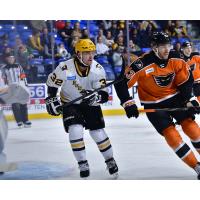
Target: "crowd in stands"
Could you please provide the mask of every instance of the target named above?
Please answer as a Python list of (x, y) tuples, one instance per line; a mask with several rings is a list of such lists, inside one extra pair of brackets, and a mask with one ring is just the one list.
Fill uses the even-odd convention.
[[(195, 39), (196, 35), (195, 29), (197, 22), (190, 21), (170, 20), (155, 21), (147, 20), (130, 20), (128, 32), (129, 36), (129, 41), (127, 41), (127, 35), (126, 20), (63, 20), (53, 21), (33, 20), (25, 21), (0, 21), (0, 66), (5, 65), (5, 55), (11, 52), (13, 52), (17, 61), (23, 68), (27, 76), (28, 83), (38, 83), (45, 82), (49, 73), (56, 67), (59, 62), (69, 59), (74, 55), (74, 47), (79, 38), (89, 38), (93, 40), (97, 49), (95, 58), (105, 69), (108, 79), (111, 80), (119, 73), (122, 65), (121, 57), (122, 53), (127, 60), (134, 61), (137, 57), (150, 50), (150, 39), (153, 32), (163, 30), (171, 36), (174, 50), (180, 50), (181, 43), (187, 40)], [(200, 43), (199, 40), (194, 40), (197, 48)], [(128, 59), (128, 54), (131, 57)]]

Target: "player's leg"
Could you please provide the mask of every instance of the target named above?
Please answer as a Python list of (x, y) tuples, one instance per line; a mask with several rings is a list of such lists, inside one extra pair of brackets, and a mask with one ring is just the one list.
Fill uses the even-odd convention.
[(0, 153), (3, 151), (5, 143), (8, 133), (8, 127), (7, 122), (3, 114), (3, 112), (0, 107)]
[(86, 158), (86, 156), (85, 145), (83, 135), (84, 137), (84, 132), (83, 128), (84, 124), (84, 120), (82, 115), (79, 109), (79, 105), (73, 105), (66, 108), (64, 106), (63, 113), (63, 122), (65, 130), (69, 133), (69, 139), (73, 153), (78, 163), (80, 171), (80, 177), (85, 178), (83, 177), (88, 177), (90, 173), (89, 168), (88, 162)]
[(197, 165), (198, 161), (195, 156), (190, 147), (184, 142), (179, 133), (175, 128), (171, 115), (167, 112), (158, 112), (154, 113), (147, 113), (147, 116), (150, 121), (156, 129), (165, 139), (167, 143), (174, 151), (178, 157), (190, 167), (194, 169)]
[(89, 129), (89, 132), (91, 136), (97, 145), (99, 150), (104, 158), (110, 174), (114, 174), (118, 172), (118, 167), (115, 160), (113, 156), (113, 151), (111, 143), (109, 138), (104, 129), (105, 127), (105, 123), (103, 117), (102, 111), (100, 106), (88, 106), (81, 108), (83, 109), (84, 117), (86, 120), (86, 128)]
[(28, 119), (28, 109), (27, 104), (20, 104), (20, 108), (22, 115), (22, 121), (24, 125), (25, 128), (27, 128), (31, 127), (31, 123), (32, 124)]
[(91, 136), (96, 143), (98, 147), (98, 148), (105, 160), (105, 162), (109, 171), (110, 174), (114, 174), (118, 172), (118, 167), (114, 158), (113, 157), (113, 151), (111, 143), (104, 129), (98, 129), (96, 130), (90, 130), (89, 132)]
[(194, 147), (198, 152), (200, 155), (200, 128), (198, 124), (191, 118), (188, 118), (180, 122), (180, 124), (185, 134), (190, 138), (192, 143)]
[(4, 174), (3, 173), (8, 171), (15, 170), (17, 166), (16, 167), (16, 163), (7, 163), (6, 160), (6, 155), (3, 151), (5, 144), (8, 133), (8, 128), (6, 120), (3, 114), (3, 112), (4, 111), (0, 110), (0, 174)]
[(13, 114), (19, 128), (22, 128), (23, 126), (21, 109), (20, 108), (20, 104), (18, 103), (14, 103), (13, 102), (12, 107)]

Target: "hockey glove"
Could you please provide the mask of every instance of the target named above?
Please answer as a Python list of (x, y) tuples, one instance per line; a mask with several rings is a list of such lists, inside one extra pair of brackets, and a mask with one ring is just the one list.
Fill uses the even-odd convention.
[(129, 100), (122, 104), (123, 108), (124, 107), (126, 114), (128, 118), (135, 117), (136, 119), (139, 115), (139, 112), (137, 106), (138, 105), (136, 105), (134, 100)]
[(61, 114), (61, 104), (58, 98), (56, 97), (47, 97), (45, 100), (46, 107), (47, 111), (50, 115), (57, 116)]
[[(109, 97), (108, 93), (104, 91), (100, 91), (96, 92), (92, 94), (91, 95), (86, 97), (82, 100), (81, 104), (92, 106), (97, 106), (108, 101), (108, 97)], [(92, 91), (88, 90), (85, 90), (84, 93), (86, 93), (86, 94)]]
[(192, 97), (190, 100), (185, 103), (185, 106), (189, 108), (188, 111), (189, 113), (193, 115), (196, 114), (200, 114), (200, 105), (198, 101), (195, 97)]

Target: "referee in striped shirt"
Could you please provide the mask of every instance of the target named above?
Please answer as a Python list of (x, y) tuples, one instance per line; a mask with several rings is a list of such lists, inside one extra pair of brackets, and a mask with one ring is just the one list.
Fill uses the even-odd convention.
[[(15, 57), (13, 53), (9, 53), (5, 54), (5, 61), (6, 65), (2, 69), (5, 82), (5, 84), (9, 85), (15, 83), (22, 85), (27, 86), (27, 83), (25, 74), (23, 69), (19, 64), (15, 62)], [(12, 106), (12, 110), (16, 121), (19, 128), (27, 127), (31, 127), (31, 123), (28, 119), (28, 111), (27, 104), (13, 103)]]

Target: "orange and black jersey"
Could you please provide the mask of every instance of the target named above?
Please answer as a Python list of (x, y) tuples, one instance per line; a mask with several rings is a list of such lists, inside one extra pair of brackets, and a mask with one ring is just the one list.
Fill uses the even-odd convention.
[(188, 57), (184, 55), (182, 55), (183, 59), (187, 62), (190, 67), (191, 68), (194, 79), (195, 84), (196, 82), (200, 82), (200, 54), (197, 52), (192, 52), (190, 56)]
[(127, 89), (133, 86), (137, 81), (138, 85), (138, 93), (141, 103), (144, 104), (158, 103), (170, 98), (174, 96), (180, 92), (183, 94), (183, 98), (186, 100), (190, 98), (192, 89), (193, 79), (188, 64), (184, 60), (180, 58), (180, 54), (177, 52), (171, 51), (167, 60), (162, 60), (157, 57), (153, 51), (149, 52), (151, 53), (146, 54), (135, 61), (126, 69), (125, 73), (126, 77), (124, 81), (115, 85), (116, 91), (122, 103), (123, 103), (131, 98), (127, 92)]

